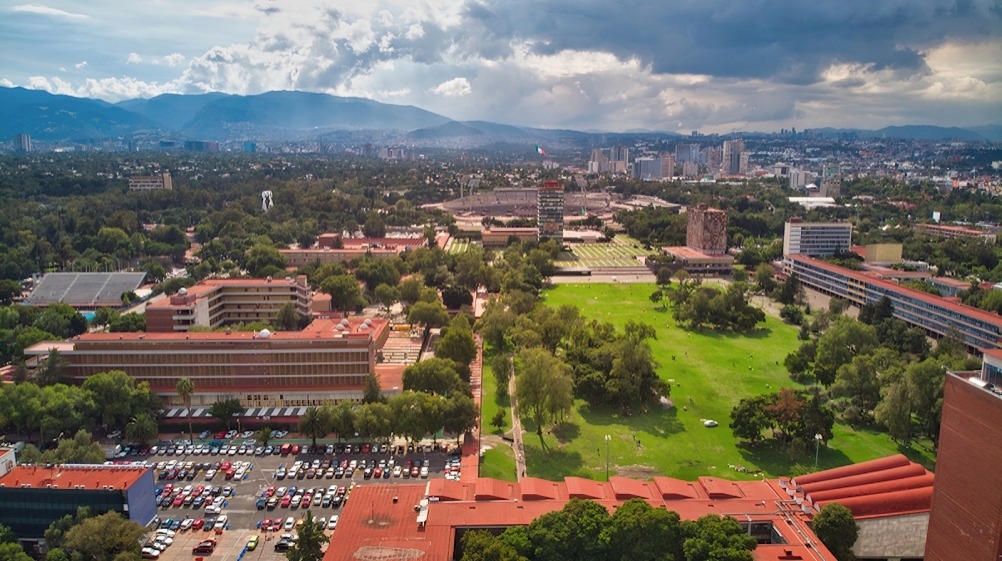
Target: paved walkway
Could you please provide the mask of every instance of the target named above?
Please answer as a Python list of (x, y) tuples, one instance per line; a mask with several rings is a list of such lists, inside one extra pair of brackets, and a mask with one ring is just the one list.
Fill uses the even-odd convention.
[(515, 376), (513, 372), (509, 379), (508, 388), (511, 407), (512, 425), (512, 447), (515, 453), (516, 465), (516, 476), (519, 481), (526, 476), (526, 468), (525, 455), (523, 443), (523, 432), (519, 415), (517, 411)]

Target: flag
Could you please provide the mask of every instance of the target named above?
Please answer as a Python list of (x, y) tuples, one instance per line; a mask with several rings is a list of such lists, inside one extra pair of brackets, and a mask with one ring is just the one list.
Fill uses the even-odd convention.
[(537, 145), (535, 147), (537, 154), (545, 156), (547, 155), (544, 149)]

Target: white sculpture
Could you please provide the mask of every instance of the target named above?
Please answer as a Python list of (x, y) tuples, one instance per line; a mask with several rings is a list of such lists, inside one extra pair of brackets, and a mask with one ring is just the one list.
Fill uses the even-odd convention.
[(274, 206), (273, 198), (273, 194), (271, 190), (261, 191), (262, 206), (262, 210), (266, 212), (272, 207)]

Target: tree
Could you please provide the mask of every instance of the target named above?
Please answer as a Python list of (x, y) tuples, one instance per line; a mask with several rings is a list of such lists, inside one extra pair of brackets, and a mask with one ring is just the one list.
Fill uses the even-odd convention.
[(731, 422), (730, 426), (736, 438), (746, 440), (753, 444), (760, 442), (762, 438), (762, 431), (772, 427), (772, 420), (767, 408), (772, 402), (772, 396), (766, 395), (761, 395), (743, 399), (733, 408), (730, 414)]
[(841, 366), (850, 362), (855, 355), (867, 354), (877, 346), (877, 337), (874, 327), (860, 322), (846, 316), (841, 316), (835, 320), (832, 326), (819, 337), (816, 348), (815, 367), (815, 375), (822, 384), (829, 386), (834, 382), (836, 373)]
[(610, 522), (603, 531), (602, 538), (608, 545), (609, 559), (627, 561), (658, 561), (682, 558), (681, 545), (681, 525), (678, 513), (659, 508), (655, 508), (642, 499), (629, 499), (615, 511)]
[(407, 367), (403, 373), (403, 386), (405, 391), (410, 390), (445, 396), (455, 393), (463, 393), (467, 391), (465, 382), (461, 378), (452, 360), (437, 357), (426, 359)]
[(916, 415), (925, 434), (935, 441), (938, 437), (942, 410), (946, 365), (935, 359), (930, 358), (918, 363), (912, 363), (906, 370), (906, 378), (912, 405), (912, 410)]
[(357, 279), (351, 275), (344, 274), (332, 276), (325, 279), (321, 285), (320, 290), (325, 293), (331, 296), (331, 308), (348, 316), (351, 311), (364, 304), (364, 299)]
[(298, 530), (298, 538), (292, 547), (286, 551), (286, 558), (290, 561), (320, 561), (324, 558), (323, 546), (329, 541), (329, 537), (325, 534), (324, 529), (313, 517), (312, 512), (307, 510), (303, 524)]
[[(477, 352), (476, 344), (470, 331), (450, 326), (444, 329), (442, 334), (435, 349), (435, 356), (445, 359), (450, 359), (462, 367), (468, 367), (471, 362), (476, 358)], [(459, 317), (465, 317), (461, 315)]]
[(413, 304), (409, 309), (407, 318), (409, 322), (423, 325), (427, 328), (440, 327), (446, 324), (448, 320), (448, 313), (440, 301), (430, 302), (419, 301)]
[(127, 313), (111, 317), (108, 323), (108, 332), (144, 332), (146, 329), (146, 318), (145, 314), (133, 313)]
[(502, 541), (497, 537), (485, 530), (471, 530), (464, 533), (461, 540), (462, 554), (460, 561), (529, 561), (526, 557), (522, 556), (512, 547)]
[(291, 300), (282, 305), (277, 314), (275, 323), (278, 330), (287, 331), (294, 331), (298, 329), (302, 317), (297, 310), (295, 305)]
[(354, 405), (350, 402), (346, 401), (342, 401), (332, 406), (325, 406), (325, 410), (330, 426), (331, 431), (335, 433), (339, 441), (347, 435), (353, 434), (356, 430)]
[(379, 376), (373, 372), (369, 372), (366, 379), (366, 383), (363, 395), (363, 403), (369, 403), (384, 402), (385, 398), (382, 392)]
[(317, 444), (317, 439), (326, 436), (329, 432), (329, 423), (319, 408), (315, 407), (309, 407), (299, 419), (298, 424), (298, 428), (299, 432), (311, 438), (314, 449)]
[(444, 404), (443, 413), (443, 428), (445, 432), (456, 434), (457, 444), (464, 434), (476, 427), (479, 413), (476, 405), (471, 396), (457, 392), (448, 396)]
[(88, 518), (95, 516), (89, 507), (78, 507), (74, 514), (67, 514), (51, 523), (44, 533), (46, 545), (51, 548), (63, 548), (66, 533), (77, 524)]
[(191, 420), (192, 416), (190, 411), (191, 407), (191, 397), (195, 390), (195, 384), (190, 378), (181, 378), (176, 384), (175, 388), (177, 393), (181, 400), (185, 403), (185, 407), (189, 410), (187, 415), (188, 419), (189, 431), (188, 430), (189, 438), (193, 433)]
[(376, 299), (384, 306), (387, 314), (389, 314), (392, 305), (400, 299), (400, 293), (397, 287), (383, 283), (378, 285), (375, 290)]
[(256, 277), (261, 278), (281, 274), (285, 271), (286, 263), (285, 258), (272, 246), (262, 243), (258, 243), (250, 249), (244, 262), (244, 267), (252, 277)]
[(97, 561), (113, 561), (121, 553), (128, 552), (138, 556), (140, 548), (140, 541), (146, 530), (138, 524), (125, 518), (117, 512), (111, 511), (104, 514), (84, 519), (68, 531), (65, 536), (65, 547), (81, 555), (86, 559)]
[(155, 440), (159, 434), (157, 424), (153, 417), (147, 413), (139, 413), (132, 418), (126, 425), (125, 432), (127, 439), (131, 442), (139, 443), (145, 445)]
[(29, 556), (17, 542), (2, 542), (0, 545), (0, 560), (5, 561), (33, 561), (31, 556)]
[(569, 411), (573, 402), (573, 382), (568, 365), (542, 348), (528, 348), (519, 352), (515, 361), (516, 381), (516, 402), (519, 413), (532, 418), (537, 426), (537, 432), (542, 439), (543, 427), (560, 419)]
[(260, 442), (262, 446), (267, 446), (273, 435), (273, 431), (270, 427), (266, 426), (258, 430), (255, 435), (256, 440)]
[(685, 561), (752, 561), (752, 551), (758, 546), (755, 539), (748, 533), (735, 518), (713, 515), (706, 515), (694, 521), (682, 521), (683, 547)]
[(499, 396), (507, 396), (512, 365), (512, 359), (511, 355), (504, 353), (499, 353), (492, 358), (490, 362), (491, 370), (496, 382), (496, 391)]
[(138, 413), (152, 412), (153, 395), (147, 382), (137, 384), (135, 380), (122, 370), (114, 370), (95, 374), (87, 378), (82, 385), (84, 389), (92, 393), (96, 409), (100, 413), (101, 422), (109, 426), (120, 427)]
[(239, 413), (244, 412), (244, 407), (237, 398), (232, 398), (218, 401), (208, 408), (210, 415), (226, 423), (228, 428), (229, 427), (233, 417)]
[(911, 397), (907, 382), (903, 380), (894, 382), (882, 390), (882, 398), (874, 410), (874, 419), (886, 428), (892, 439), (899, 442), (908, 443), (911, 437), (912, 425), (912, 408)]
[(761, 292), (770, 293), (776, 288), (775, 273), (774, 267), (767, 263), (763, 263), (758, 265), (755, 271), (755, 282)]
[(69, 364), (68, 360), (63, 357), (57, 349), (51, 349), (46, 359), (36, 371), (35, 376), (36, 383), (41, 386), (51, 385), (65, 382), (64, 373)]
[(793, 390), (789, 388), (781, 388), (769, 405), (765, 406), (765, 410), (772, 420), (776, 428), (784, 434), (784, 440), (789, 441), (797, 432), (797, 428), (801, 421), (803, 411), (806, 405), (805, 401)]
[(601, 535), (611, 522), (611, 518), (607, 509), (596, 502), (572, 498), (561, 510), (545, 514), (536, 519), (526, 527), (526, 534), (532, 547), (531, 558), (536, 561), (563, 561), (571, 559), (578, 561), (595, 561), (604, 560), (608, 551), (608, 547)]
[(852, 548), (858, 538), (859, 528), (850, 510), (841, 504), (832, 502), (824, 505), (819, 513), (815, 515), (811, 524), (813, 531), (824, 544), (836, 557), (840, 561), (854, 561), (855, 557)]
[(17, 543), (17, 537), (9, 527), (0, 523), (0, 544), (13, 543)]
[(420, 297), (421, 291), (424, 285), (423, 280), (419, 275), (415, 276), (412, 276), (402, 281), (399, 286), (400, 300), (409, 305), (416, 303)]
[(37, 450), (33, 445), (29, 445), (23, 450), (23, 454), (19, 454), (19, 459), (25, 462), (61, 464), (69, 463), (98, 464), (105, 462), (105, 454), (98, 443), (93, 441), (91, 433), (83, 429), (79, 429), (72, 438), (60, 439), (55, 449), (51, 448), (42, 453)]
[(501, 432), (506, 424), (507, 420), (507, 413), (505, 409), (499, 408), (493, 417), (490, 422), (491, 426), (495, 427), (497, 432)]

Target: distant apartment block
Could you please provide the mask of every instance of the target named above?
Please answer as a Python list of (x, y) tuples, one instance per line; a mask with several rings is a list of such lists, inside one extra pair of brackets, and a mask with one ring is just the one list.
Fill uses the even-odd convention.
[(879, 277), (878, 273), (851, 270), (803, 255), (791, 254), (785, 256), (782, 264), (784, 273), (788, 275), (796, 274), (798, 278), (805, 286), (829, 295), (843, 298), (857, 306), (879, 302), (885, 295), (893, 303), (893, 315), (914, 327), (918, 327), (935, 336), (956, 336), (970, 348), (975, 350), (1002, 349), (1002, 316), (930, 294), (926, 292), (909, 288)]
[(645, 181), (657, 181), (662, 179), (663, 175), (663, 163), (660, 158), (646, 157), (640, 157), (635, 159), (632, 168), (632, 178), (639, 179)]
[(132, 191), (172, 190), (172, 179), (169, 171), (164, 173), (150, 176), (131, 176), (129, 179), (129, 190)]
[(797, 218), (793, 218), (784, 225), (784, 240), (783, 255), (799, 254), (814, 257), (829, 257), (841, 252), (849, 252), (851, 245), (852, 223), (836, 223), (804, 222)]
[(743, 169), (742, 164), (742, 153), (744, 153), (744, 145), (743, 140), (738, 140), (731, 140), (723, 142), (723, 150), (721, 168), (721, 172), (725, 175), (732, 175), (746, 172), (747, 167), (747, 156), (745, 156)]
[(188, 151), (205, 153), (210, 152), (214, 153), (219, 151), (219, 143), (215, 141), (184, 141), (184, 149)]
[(169, 298), (148, 304), (146, 308), (147, 332), (184, 332), (195, 326), (214, 328), (241, 322), (246, 323), (260, 322), (271, 323), (275, 321), (281, 308), (291, 301), (299, 315), (308, 316), (310, 312), (310, 294), (306, 277), (301, 275), (294, 278), (276, 279), (207, 279), (187, 289), (183, 288)]
[(664, 179), (670, 179), (674, 177), (675, 173), (675, 157), (670, 153), (666, 152), (661, 155), (661, 177)]
[(537, 224), (539, 240), (552, 239), (562, 245), (564, 198), (564, 185), (557, 181), (547, 181), (537, 190)]
[(915, 231), (922, 232), (931, 236), (945, 238), (962, 238), (979, 239), (984, 243), (991, 244), (995, 244), (997, 240), (997, 234), (978, 229), (961, 226), (934, 224), (916, 224), (912, 227)]
[(33, 151), (31, 138), (29, 134), (25, 133), (21, 133), (14, 136), (13, 141), (14, 147), (14, 151), (18, 153), (29, 153)]

